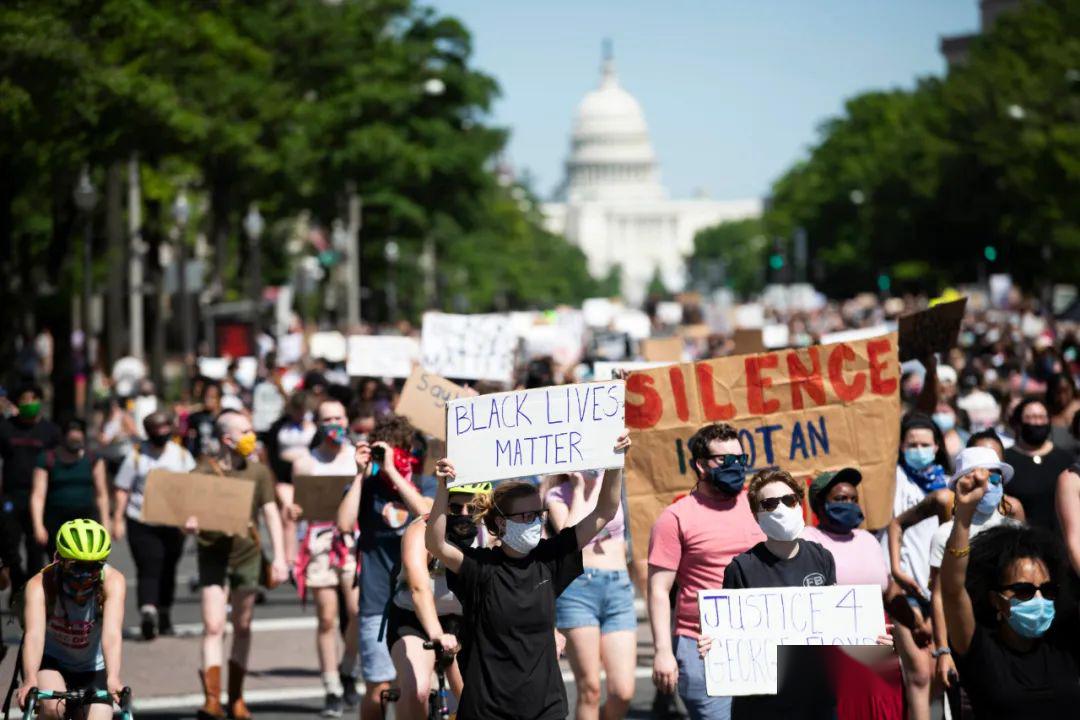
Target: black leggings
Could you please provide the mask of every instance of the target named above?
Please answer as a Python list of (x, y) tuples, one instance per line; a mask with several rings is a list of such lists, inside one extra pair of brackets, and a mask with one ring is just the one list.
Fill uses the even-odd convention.
[(140, 607), (148, 605), (163, 609), (170, 609), (174, 602), (176, 581), (176, 569), (183, 550), (184, 536), (180, 529), (171, 527), (145, 524), (132, 519), (127, 519), (128, 540), (135, 563), (137, 574), (137, 600)]

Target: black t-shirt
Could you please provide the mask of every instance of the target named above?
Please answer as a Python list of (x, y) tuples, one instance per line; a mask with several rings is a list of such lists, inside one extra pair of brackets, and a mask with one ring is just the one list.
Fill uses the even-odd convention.
[(568, 706), (554, 640), (555, 600), (583, 570), (582, 554), (577, 542), (575, 527), (568, 527), (553, 538), (545, 539), (525, 558), (511, 558), (498, 548), (470, 548), (458, 573), (447, 573), (449, 587), (461, 601), (468, 631), (464, 632), (462, 652), (459, 656), (464, 680), (464, 688), (457, 717), (462, 720), (562, 720), (568, 716)]
[(59, 427), (50, 421), (44, 419), (34, 423), (25, 423), (17, 419), (0, 421), (0, 458), (3, 462), (3, 494), (20, 504), (27, 503), (32, 485), (32, 477), (39, 455), (44, 451), (53, 449), (59, 444), (61, 437)]
[(401, 537), (409, 523), (414, 519), (401, 497), (383, 472), (363, 480), (358, 518), (360, 533), (358, 545), (361, 555), (360, 578), (360, 616), (382, 615), (385, 611), (393, 592), (392, 576), (396, 565), (400, 572), (401, 553)]
[(967, 692), (974, 710), (974, 716), (980, 720), (1006, 719), (1013, 720), (1073, 717), (1080, 715), (1080, 628), (1075, 617), (1057, 620), (1049, 633), (1031, 651), (1024, 653), (1013, 651), (997, 640), (995, 630), (977, 625), (968, 652), (955, 658), (962, 685)]
[(1057, 532), (1059, 527), (1055, 507), (1055, 494), (1058, 475), (1073, 463), (1073, 457), (1067, 452), (1056, 447), (1046, 455), (1034, 457), (1025, 454), (1014, 448), (1005, 451), (1005, 461), (1014, 468), (1015, 474), (1005, 489), (1006, 493), (1018, 499), (1023, 506), (1028, 524)]
[[(779, 648), (777, 657), (778, 691), (775, 696), (763, 695), (733, 697), (732, 720), (743, 718), (790, 720), (808, 718), (835, 718), (835, 703), (826, 669), (825, 654), (822, 648), (806, 646), (788, 646)], [(830, 551), (817, 543), (798, 539), (799, 551), (792, 559), (782, 559), (770, 552), (762, 542), (734, 558), (725, 571), (723, 587), (727, 589), (837, 585), (834, 559)]]
[(214, 414), (207, 411), (201, 410), (190, 415), (187, 422), (187, 431), (185, 445), (196, 461), (203, 455), (214, 455), (217, 451), (217, 442), (215, 438)]

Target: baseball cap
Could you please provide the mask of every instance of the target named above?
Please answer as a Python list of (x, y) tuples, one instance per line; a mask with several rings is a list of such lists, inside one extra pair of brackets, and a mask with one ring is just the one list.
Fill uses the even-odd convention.
[(809, 490), (809, 499), (811, 504), (814, 504), (819, 494), (826, 493), (831, 486), (839, 482), (847, 482), (855, 486), (861, 483), (862, 476), (858, 469), (847, 467), (833, 471), (827, 471), (820, 474), (811, 482)]

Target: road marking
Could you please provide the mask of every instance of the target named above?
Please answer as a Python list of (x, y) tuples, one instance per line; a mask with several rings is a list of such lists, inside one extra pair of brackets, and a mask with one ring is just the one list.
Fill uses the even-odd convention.
[[(313, 616), (297, 616), (297, 617), (253, 619), (252, 624), (252, 632), (292, 631), (297, 630), (314, 630), (317, 626), (317, 618)], [(203, 629), (203, 623), (179, 623), (173, 626), (178, 637), (192, 637), (201, 636)], [(141, 631), (138, 625), (128, 627), (125, 632), (125, 638), (132, 639), (141, 638)], [(231, 633), (233, 629), (232, 622), (226, 624), (226, 632)]]
[[(265, 704), (287, 700), (307, 700), (325, 698), (325, 691), (322, 686), (301, 686), (303, 687), (251, 690), (244, 692), (244, 700), (251, 705)], [(202, 705), (205, 697), (199, 693), (149, 698), (143, 700), (135, 699), (133, 710), (142, 712), (165, 710), (179, 708), (196, 708)], [(652, 678), (652, 671), (650, 667), (637, 666), (634, 673), (635, 679)], [(571, 671), (562, 671), (562, 677), (565, 683), (574, 684), (574, 678)], [(364, 692), (361, 682), (358, 686), (358, 691)], [(601, 679), (605, 678), (602, 672)]]

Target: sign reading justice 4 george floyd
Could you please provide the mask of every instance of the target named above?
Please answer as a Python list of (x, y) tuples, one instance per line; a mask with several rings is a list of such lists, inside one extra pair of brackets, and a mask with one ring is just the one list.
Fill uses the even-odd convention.
[(699, 361), (630, 373), (626, 388), (626, 420), (634, 446), (627, 459), (627, 491), (636, 558), (644, 558), (651, 529), (660, 512), (679, 495), (691, 490), (696, 481), (686, 441), (704, 424), (723, 421), (734, 426), (753, 470), (777, 466), (800, 478), (848, 466), (859, 468), (864, 478), (859, 490), (869, 529), (884, 527), (891, 518), (899, 433), (899, 364), (896, 333), (859, 341)]
[(548, 387), (456, 399), (447, 402), (447, 456), (454, 463), (458, 484), (600, 468), (622, 467), (626, 454), (613, 452), (616, 441), (624, 428), (624, 385), (622, 380)]

